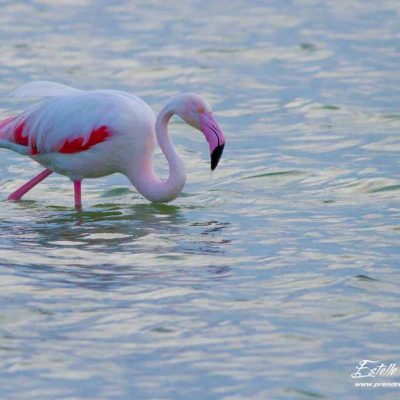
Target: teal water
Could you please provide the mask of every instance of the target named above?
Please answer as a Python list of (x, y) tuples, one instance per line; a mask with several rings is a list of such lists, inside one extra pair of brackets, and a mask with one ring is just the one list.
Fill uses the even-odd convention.
[[(7, 195), (41, 169), (31, 161), (2, 149), (0, 153), (0, 399), (231, 399), (398, 399), (400, 388), (359, 388), (350, 376), (361, 359), (400, 364), (399, 337), (400, 324), (399, 303), (400, 186), (398, 161), (400, 120), (399, 27), (400, 3), (396, 1), (343, 0), (223, 1), (70, 1), (28, 0), (23, 2), (3, 1), (0, 16), (0, 118), (10, 115), (28, 104), (5, 96), (17, 86), (33, 79), (50, 79), (82, 88), (117, 88), (141, 95), (157, 112), (172, 95), (186, 91), (197, 92), (209, 100), (228, 141), (220, 166), (210, 175), (207, 145), (199, 134), (176, 119), (170, 129), (187, 166), (188, 182), (181, 197), (169, 205), (151, 205), (130, 187), (126, 178), (117, 175), (84, 182), (84, 213), (74, 212), (72, 184), (63, 176), (51, 176), (19, 203), (5, 202)], [(168, 173), (159, 150), (156, 157), (160, 175)], [(381, 382), (380, 378), (365, 378), (363, 382)], [(400, 381), (399, 375), (382, 381)]]

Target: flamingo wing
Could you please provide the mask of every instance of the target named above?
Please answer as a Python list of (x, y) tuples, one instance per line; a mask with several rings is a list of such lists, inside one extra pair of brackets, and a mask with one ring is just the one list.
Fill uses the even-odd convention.
[(76, 93), (53, 98), (43, 103), (30, 108), (18, 116), (10, 118), (0, 122), (0, 139), (4, 142), (8, 141), (28, 149), (25, 153), (31, 155), (46, 154), (55, 152), (68, 154), (86, 151), (94, 146), (107, 140), (114, 134), (110, 125), (114, 124), (118, 106), (112, 97), (105, 96), (94, 92), (78, 92)]
[(33, 81), (26, 84), (20, 86), (16, 89), (10, 94), (13, 97), (23, 98), (30, 97), (56, 97), (78, 93), (82, 93), (82, 91), (63, 84), (61, 84), (49, 81)]

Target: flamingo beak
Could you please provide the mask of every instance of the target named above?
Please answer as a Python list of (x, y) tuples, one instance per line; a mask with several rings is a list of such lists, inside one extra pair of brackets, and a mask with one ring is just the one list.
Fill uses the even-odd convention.
[(211, 170), (215, 170), (221, 158), (225, 144), (221, 144), (223, 145), (218, 146), (212, 151), (211, 156)]
[(211, 170), (215, 170), (221, 158), (224, 148), (225, 144), (225, 140), (224, 135), (211, 112), (202, 112), (199, 117), (200, 121), (200, 128), (206, 139), (209, 144), (210, 149), (211, 163)]

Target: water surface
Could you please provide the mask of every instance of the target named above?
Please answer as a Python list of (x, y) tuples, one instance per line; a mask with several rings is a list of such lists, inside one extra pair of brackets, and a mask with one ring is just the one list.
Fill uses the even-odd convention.
[[(19, 84), (35, 79), (50, 79), (83, 88), (117, 88), (140, 95), (157, 111), (173, 94), (194, 91), (208, 98), (228, 139), (221, 165), (210, 175), (207, 145), (200, 134), (176, 119), (171, 126), (173, 138), (187, 165), (188, 182), (181, 197), (169, 205), (151, 205), (130, 187), (127, 179), (118, 175), (83, 182), (85, 212), (74, 212), (72, 184), (63, 176), (51, 176), (19, 203), (5, 202), (7, 195), (41, 169), (29, 160), (4, 150), (0, 151), (0, 386), (3, 399), (340, 399), (398, 399), (400, 389), (355, 388), (350, 375), (363, 358), (399, 364), (399, 282), (400, 187), (398, 158), (400, 119), (399, 30), (400, 3), (393, 1), (324, 1), (320, 0), (188, 2), (174, 1), (30, 1), (3, 1), (1, 14), (0, 117), (11, 115), (29, 104), (5, 96)], [(160, 175), (167, 174), (165, 161), (158, 150), (156, 158)]]

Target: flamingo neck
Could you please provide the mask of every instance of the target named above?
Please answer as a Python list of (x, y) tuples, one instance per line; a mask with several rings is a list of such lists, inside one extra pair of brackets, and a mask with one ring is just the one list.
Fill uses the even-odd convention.
[(161, 149), (167, 160), (169, 168), (169, 175), (167, 180), (161, 180), (155, 175), (152, 160), (145, 160), (145, 165), (141, 173), (136, 175), (134, 180), (131, 179), (139, 192), (150, 201), (157, 202), (168, 202), (174, 200), (180, 193), (186, 181), (186, 176), (185, 167), (182, 159), (172, 142), (168, 132), (168, 122), (175, 112), (173, 105), (169, 102), (160, 112), (157, 118), (155, 128), (157, 141)]

